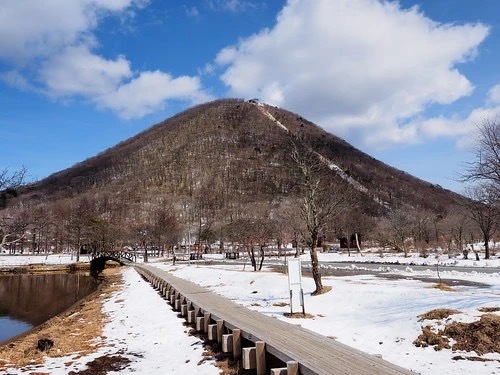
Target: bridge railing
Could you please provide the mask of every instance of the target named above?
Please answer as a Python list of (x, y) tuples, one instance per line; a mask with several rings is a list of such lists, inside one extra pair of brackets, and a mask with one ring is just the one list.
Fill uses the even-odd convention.
[(114, 258), (120, 261), (125, 260), (132, 262), (136, 262), (136, 258), (137, 256), (135, 252), (128, 251), (124, 250), (105, 250), (103, 251), (97, 251), (92, 254), (92, 258), (94, 259), (102, 257), (105, 257)]

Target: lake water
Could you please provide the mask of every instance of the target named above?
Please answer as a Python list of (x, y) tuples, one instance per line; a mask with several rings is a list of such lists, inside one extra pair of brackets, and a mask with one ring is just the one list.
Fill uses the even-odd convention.
[(78, 274), (57, 274), (29, 275), (23, 274), (10, 276), (0, 276), (0, 343), (26, 331), (46, 321), (52, 317), (64, 311), (76, 302), (97, 289), (97, 281), (89, 276)]

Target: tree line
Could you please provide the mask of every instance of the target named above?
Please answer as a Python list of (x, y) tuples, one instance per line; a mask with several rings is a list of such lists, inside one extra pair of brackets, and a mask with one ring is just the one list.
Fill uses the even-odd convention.
[[(376, 246), (406, 255), (416, 250), (424, 257), (434, 250), (449, 256), (479, 254), (479, 249), (473, 245), (481, 240), (484, 244), (486, 258), (490, 257), (489, 244), (494, 237), (499, 224), (498, 195), (500, 191), (499, 126), (498, 120), (479, 125), (478, 149), (462, 179), (475, 183), (463, 204), (437, 210), (400, 204), (385, 206), (353, 188), (329, 169), (316, 152), (300, 143), (292, 144), (289, 159), (295, 172), (287, 181), (286, 194), (265, 194), (257, 201), (243, 189), (232, 189), (230, 185), (234, 183), (231, 178), (205, 173), (201, 182), (196, 176), (184, 175), (182, 193), (163, 190), (157, 188), (146, 191), (132, 188), (111, 190), (99, 187), (55, 200), (48, 197), (19, 201), (0, 210), (0, 247), (12, 252), (73, 252), (78, 260), (81, 250), (93, 251), (129, 248), (143, 251), (148, 249), (161, 256), (184, 244), (196, 243), (199, 251), (223, 251), (228, 244), (248, 253), (255, 271), (262, 267), (266, 247), (272, 245), (280, 249), (286, 244), (293, 243), (299, 248), (309, 248), (316, 285), (315, 293), (321, 293), (322, 287), (317, 251), (322, 251), (321, 245), (355, 233), (361, 234), (365, 246)], [(0, 197), (7, 201), (23, 183), (26, 170), (10, 173), (7, 169), (0, 173)], [(255, 175), (255, 183), (259, 184), (259, 177)], [(168, 165), (169, 170), (176, 166)]]

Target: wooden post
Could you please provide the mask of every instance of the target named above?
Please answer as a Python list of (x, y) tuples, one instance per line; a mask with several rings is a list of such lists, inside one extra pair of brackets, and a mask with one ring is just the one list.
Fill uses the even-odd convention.
[(181, 315), (182, 317), (186, 317), (187, 315), (188, 307), (187, 309), (187, 304), (182, 304), (181, 307)]
[(207, 333), (208, 331), (208, 326), (210, 322), (210, 315), (211, 317), (210, 313), (204, 313), (204, 332)]
[(242, 349), (242, 364), (244, 369), (246, 370), (255, 369), (256, 367), (256, 348), (254, 347), (247, 347)]
[(299, 366), (298, 362), (294, 361), (287, 361), (287, 375), (298, 375), (299, 373)]
[(225, 353), (229, 353), (233, 352), (233, 335), (231, 334), (224, 334), (222, 338), (222, 351)]
[(232, 330), (233, 338), (233, 359), (237, 359), (241, 358), (241, 330), (239, 329), (234, 329)]
[(213, 341), (217, 340), (217, 324), (209, 324), (208, 327), (208, 339)]
[(272, 368), (270, 371), (270, 375), (287, 375), (287, 368), (285, 367), (281, 368)]
[(258, 341), (254, 344), (256, 344), (256, 371), (257, 375), (266, 375), (266, 357), (265, 342), (261, 341)]
[(191, 324), (195, 323), (196, 316), (195, 315), (195, 311), (193, 310), (189, 310), (187, 313), (187, 322)]
[(203, 317), (196, 317), (196, 330), (199, 332), (204, 332), (204, 322), (205, 318)]
[(224, 321), (220, 319), (216, 321), (217, 325), (217, 341), (220, 345), (222, 343), (222, 339), (224, 328)]

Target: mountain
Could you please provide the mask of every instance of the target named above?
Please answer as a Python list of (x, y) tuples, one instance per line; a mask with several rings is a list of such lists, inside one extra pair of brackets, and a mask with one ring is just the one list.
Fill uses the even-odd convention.
[(225, 99), (199, 105), (180, 113), (109, 149), (72, 167), (54, 174), (21, 190), (19, 200), (45, 199), (52, 200), (79, 195), (88, 191), (107, 191), (116, 194), (133, 192), (140, 197), (152, 197), (158, 194), (187, 199), (201, 195), (216, 195), (226, 199), (237, 199), (244, 202), (276, 201), (288, 196), (296, 185), (297, 168), (290, 156), (294, 145), (317, 154), (330, 169), (332, 174), (364, 196), (372, 212), (384, 208), (407, 206), (412, 209), (427, 210), (440, 214), (463, 200), (462, 196), (415, 177), (375, 159), (295, 113), (251, 100)]

